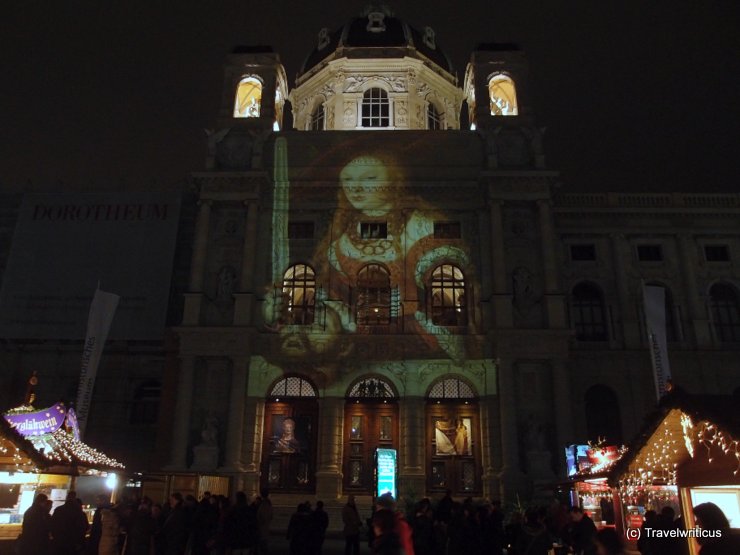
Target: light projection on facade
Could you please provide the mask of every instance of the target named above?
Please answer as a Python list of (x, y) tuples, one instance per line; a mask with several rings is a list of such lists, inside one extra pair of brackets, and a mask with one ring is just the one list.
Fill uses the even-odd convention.
[(489, 91), (491, 116), (513, 116), (518, 115), (518, 110), (515, 85), (513, 80), (509, 76), (502, 74), (497, 74), (490, 78), (488, 87)]
[(262, 82), (255, 77), (250, 76), (242, 79), (238, 84), (235, 98), (234, 115), (235, 118), (248, 118), (260, 116), (260, 110), (262, 91)]

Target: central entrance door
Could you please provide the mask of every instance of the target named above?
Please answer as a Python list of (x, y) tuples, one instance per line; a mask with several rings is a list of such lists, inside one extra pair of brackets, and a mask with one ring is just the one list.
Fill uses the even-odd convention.
[(378, 377), (362, 378), (350, 387), (345, 410), (344, 443), (344, 491), (352, 493), (371, 494), (374, 486), (374, 456), (376, 448), (391, 448), (398, 449), (398, 411), (397, 396), (391, 384), (383, 378)]

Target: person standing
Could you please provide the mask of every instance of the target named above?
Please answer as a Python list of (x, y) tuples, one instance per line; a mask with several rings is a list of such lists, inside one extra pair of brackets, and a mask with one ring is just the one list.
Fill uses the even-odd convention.
[(53, 539), (52, 544), (54, 555), (77, 555), (84, 547), (86, 534), (88, 527), (88, 521), (77, 498), (76, 492), (69, 490), (65, 503), (54, 511), (51, 521), (51, 527)]
[(312, 514), (313, 525), (316, 529), (316, 536), (315, 555), (321, 555), (324, 541), (326, 536), (326, 532), (329, 522), (329, 517), (327, 513), (324, 509), (324, 504), (320, 499), (316, 504), (316, 508)]
[(570, 533), (571, 545), (575, 553), (582, 553), (585, 555), (596, 555), (596, 547), (594, 541), (597, 529), (592, 519), (583, 512), (582, 508), (576, 506), (571, 509), (572, 528)]
[(189, 532), (187, 528), (187, 517), (182, 496), (179, 492), (174, 492), (169, 499), (169, 504), (170, 508), (161, 530), (161, 538), (164, 548), (164, 555), (182, 555), (185, 551), (187, 543)]
[(19, 541), (19, 548), (20, 555), (47, 555), (50, 551), (50, 517), (47, 503), (48, 497), (44, 494), (38, 494), (30, 508), (26, 510), (23, 516), (22, 532)]
[(347, 503), (342, 510), (342, 519), (344, 527), (345, 545), (344, 555), (359, 555), (360, 545), (360, 537), (361, 519), (355, 503), (355, 495), (349, 495)]
[(708, 532), (711, 537), (701, 537), (696, 539), (701, 546), (700, 555), (737, 555), (740, 551), (740, 534), (738, 534), (736, 529), (731, 529), (728, 519), (720, 508), (715, 503), (707, 502), (696, 506), (693, 510), (697, 526), (704, 531)]
[(273, 518), (273, 507), (269, 497), (269, 491), (266, 487), (261, 490), (261, 498), (257, 510), (257, 518), (259, 530), (258, 545), (257, 553), (260, 555), (267, 555), (269, 552), (269, 543), (270, 525)]

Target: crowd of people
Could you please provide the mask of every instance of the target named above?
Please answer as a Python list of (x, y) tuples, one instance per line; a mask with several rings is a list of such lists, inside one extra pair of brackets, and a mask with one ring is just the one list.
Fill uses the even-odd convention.
[[(249, 503), (245, 493), (237, 491), (233, 505), (225, 496), (204, 494), (200, 502), (190, 495), (172, 494), (164, 507), (147, 499), (112, 504), (100, 497), (90, 526), (76, 493), (69, 492), (66, 501), (51, 513), (52, 502), (43, 494), (37, 494), (33, 504), (25, 513), (17, 552), (21, 555), (264, 555), (270, 554), (270, 537), (273, 508), (266, 488)], [(548, 555), (552, 553), (586, 555), (624, 555), (626, 551), (620, 536), (611, 526), (598, 530), (591, 518), (578, 507), (569, 508), (555, 501), (549, 506), (513, 512), (507, 522), (499, 502), (475, 504), (471, 498), (457, 503), (449, 491), (436, 503), (425, 497), (404, 515), (397, 507), (389, 493), (376, 499), (369, 518), (363, 521), (353, 495), (349, 496), (341, 512), (346, 555), (359, 555), (365, 533), (371, 554), (381, 555)], [(298, 506), (287, 527), (290, 555), (321, 555), (330, 517), (319, 500), (314, 509), (308, 500)], [(667, 532), (683, 529), (683, 523), (669, 506), (658, 513), (648, 510), (637, 547), (642, 555), (689, 555), (687, 542), (670, 533), (648, 534), (646, 528)], [(733, 532), (726, 517), (716, 505), (705, 503), (694, 508), (697, 526), (721, 532), (699, 540), (702, 555), (736, 555), (740, 553), (740, 537)]]

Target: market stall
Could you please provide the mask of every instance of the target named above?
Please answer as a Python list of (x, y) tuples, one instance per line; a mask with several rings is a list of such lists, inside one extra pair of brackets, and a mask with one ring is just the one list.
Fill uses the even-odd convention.
[(65, 407), (61, 402), (40, 411), (28, 404), (6, 411), (0, 419), (0, 539), (15, 539), (19, 534), (24, 512), (28, 509), (38, 493), (45, 493), (53, 503), (53, 509), (64, 502), (68, 491), (73, 488), (78, 479), (87, 483), (99, 481), (110, 490), (114, 485), (115, 473), (125, 470), (122, 464), (80, 441), (74, 411)]

